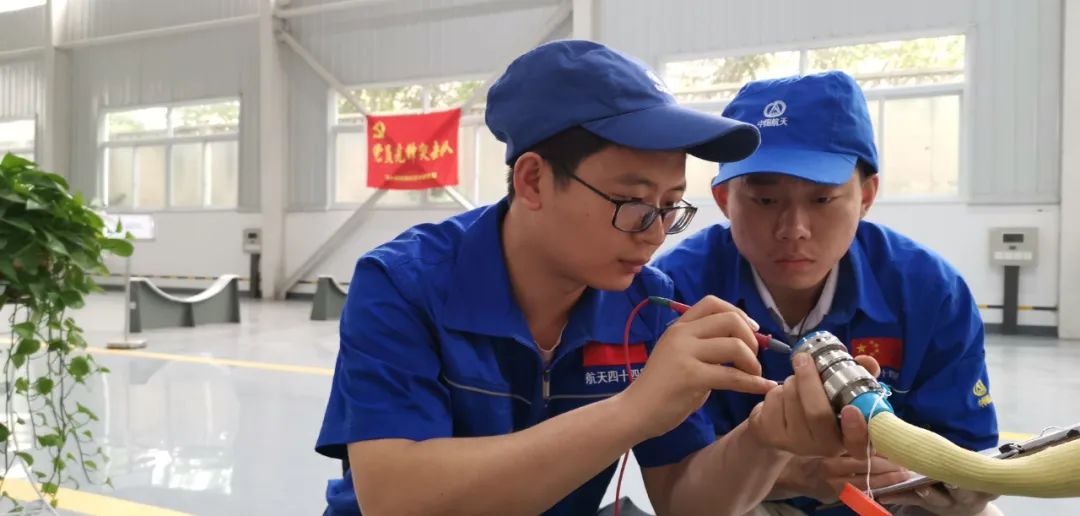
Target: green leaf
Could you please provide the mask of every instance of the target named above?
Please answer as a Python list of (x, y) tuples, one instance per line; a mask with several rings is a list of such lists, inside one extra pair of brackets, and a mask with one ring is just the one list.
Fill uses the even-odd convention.
[(4, 278), (13, 279), (17, 277), (17, 274), (14, 268), (13, 263), (8, 257), (3, 257), (5, 258), (0, 258), (0, 273)]
[(11, 361), (16, 368), (22, 367), (26, 360), (26, 355), (14, 354), (11, 357)]
[(98, 418), (95, 413), (88, 408), (83, 405), (79, 403), (76, 403), (77, 407), (77, 412), (84, 414), (88, 416), (90, 420), (94, 421), (98, 421)]
[(28, 379), (24, 378), (17, 378), (15, 382), (15, 388), (17, 393), (26, 393), (29, 389), (29, 383)]
[(80, 379), (89, 374), (90, 370), (89, 361), (84, 357), (80, 356), (72, 359), (69, 365), (69, 371), (76, 379)]
[(89, 439), (91, 439), (93, 438), (92, 434), (90, 430), (84, 430), (82, 433), (83, 435)]
[(48, 435), (39, 436), (37, 440), (41, 447), (58, 447), (62, 444), (62, 440), (60, 436), (56, 434), (46, 434)]
[(0, 441), (5, 441), (9, 438), (10, 433), (9, 429), (4, 425), (0, 423)]
[(102, 249), (121, 257), (128, 257), (132, 255), (134, 250), (133, 244), (126, 240), (109, 238), (111, 239), (103, 239), (101, 242)]
[(70, 348), (66, 342), (62, 340), (58, 339), (53, 339), (48, 342), (48, 351), (53, 352), (66, 352), (70, 350)]
[(35, 339), (22, 339), (19, 343), (14, 354), (19, 355), (30, 356), (37, 352), (41, 347), (41, 342)]
[(44, 480), (47, 476), (44, 472), (36, 471), (34, 473), (36, 477), (40, 480)]
[(97, 463), (91, 460), (87, 460), (82, 463), (88, 468), (86, 469), (93, 470), (97, 470), (98, 468)]
[(36, 326), (31, 322), (22, 322), (11, 327), (14, 333), (23, 339), (31, 339), (35, 336)]
[(22, 459), (26, 464), (29, 468), (33, 465), (34, 461), (33, 457), (29, 454), (25, 452), (15, 452), (15, 455)]
[(54, 386), (54, 381), (47, 377), (39, 377), (35, 383), (35, 389), (39, 394), (44, 395), (48, 395), (52, 390)]
[(50, 232), (45, 232), (46, 242), (46, 246), (52, 251), (57, 254), (65, 256), (69, 256), (69, 252), (66, 246)]
[(42, 492), (46, 494), (52, 495), (56, 495), (58, 491), (59, 486), (54, 483), (48, 482), (41, 485)]
[(24, 220), (15, 218), (8, 217), (4, 219), (0, 219), (0, 222), (3, 222), (29, 233), (34, 233), (34, 229), (29, 223)]
[(84, 307), (85, 305), (82, 295), (78, 292), (73, 290), (66, 290), (61, 292), (60, 297), (62, 301), (68, 308), (77, 309)]

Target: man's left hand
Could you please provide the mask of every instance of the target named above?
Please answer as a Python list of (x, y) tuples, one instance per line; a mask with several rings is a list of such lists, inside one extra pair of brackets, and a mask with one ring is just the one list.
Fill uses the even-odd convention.
[(910, 492), (883, 496), (877, 501), (883, 505), (894, 505), (919, 507), (932, 514), (942, 515), (971, 516), (985, 516), (1002, 514), (990, 502), (999, 495), (963, 490), (941, 485), (929, 485), (917, 488)]

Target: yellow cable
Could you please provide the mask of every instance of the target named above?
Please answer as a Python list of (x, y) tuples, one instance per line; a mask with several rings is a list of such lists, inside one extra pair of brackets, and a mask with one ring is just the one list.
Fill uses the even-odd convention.
[(871, 440), (876, 450), (893, 462), (918, 473), (962, 489), (993, 494), (1047, 498), (1080, 497), (1080, 440), (1072, 441), (1028, 455), (1006, 460), (995, 459), (960, 448), (941, 436), (903, 421), (892, 413), (882, 412), (871, 418), (869, 426)]

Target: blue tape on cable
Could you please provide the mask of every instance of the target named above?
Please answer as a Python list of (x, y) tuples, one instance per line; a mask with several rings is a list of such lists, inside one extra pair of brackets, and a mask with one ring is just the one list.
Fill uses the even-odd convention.
[(877, 414), (884, 412), (894, 413), (894, 409), (887, 400), (888, 390), (884, 392), (868, 392), (860, 395), (853, 400), (850, 404), (860, 410), (867, 422)]

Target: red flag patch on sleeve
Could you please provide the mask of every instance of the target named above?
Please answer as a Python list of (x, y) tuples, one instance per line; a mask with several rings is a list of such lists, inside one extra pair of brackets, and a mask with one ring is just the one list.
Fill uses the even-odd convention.
[(871, 337), (867, 338), (862, 338), (852, 339), (851, 344), (851, 351), (854, 356), (863, 355), (873, 356), (882, 368), (900, 369), (903, 358), (903, 341), (897, 338), (877, 337)]
[[(583, 367), (621, 366), (626, 364), (626, 353), (622, 344), (610, 344), (595, 342), (589, 342), (583, 348)], [(647, 361), (647, 350), (644, 343), (630, 343), (629, 348), (629, 360), (631, 364), (640, 364)]]

